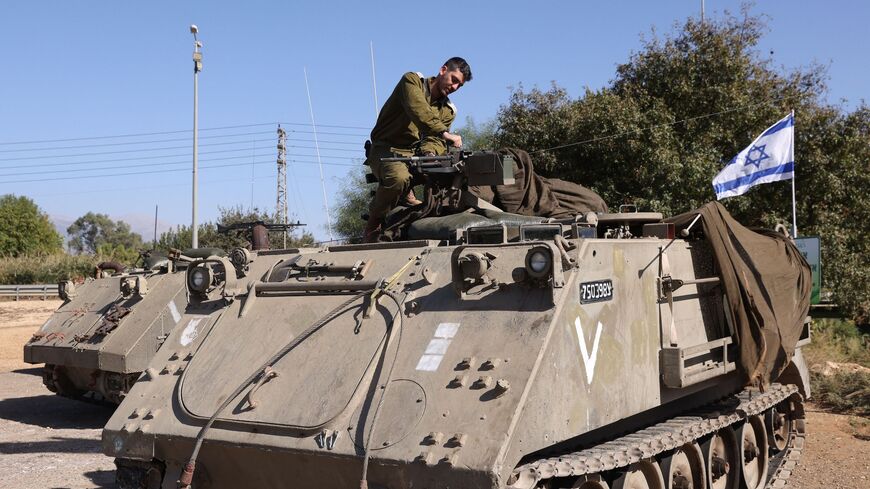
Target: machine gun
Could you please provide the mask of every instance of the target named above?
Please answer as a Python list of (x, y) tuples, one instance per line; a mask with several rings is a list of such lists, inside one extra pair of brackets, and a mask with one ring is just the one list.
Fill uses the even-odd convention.
[(227, 234), (231, 231), (246, 231), (250, 232), (249, 240), (252, 246), (252, 250), (265, 250), (270, 249), (270, 244), (268, 234), (269, 231), (285, 231), (305, 225), (298, 221), (296, 223), (280, 224), (276, 223), (270, 224), (261, 221), (257, 221), (236, 223), (225, 226), (220, 224), (217, 225), (217, 231), (223, 234)]
[(422, 156), (381, 158), (381, 162), (402, 162), (407, 164), (415, 181), (423, 183), (426, 188), (426, 200), (436, 208), (436, 216), (444, 208), (455, 210), (461, 207), (486, 207), (490, 205), (467, 192), (467, 186), (484, 186), (507, 185), (515, 183), (514, 173), (516, 166), (513, 156), (492, 151), (452, 151), (446, 155), (438, 156)]

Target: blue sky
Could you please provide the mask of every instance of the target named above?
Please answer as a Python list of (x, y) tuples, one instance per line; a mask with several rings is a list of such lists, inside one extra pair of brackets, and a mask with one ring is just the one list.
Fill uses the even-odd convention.
[[(492, 118), (507, 99), (510, 86), (547, 87), (553, 80), (576, 96), (586, 87), (598, 89), (613, 79), (615, 68), (641, 47), (641, 35), (672, 32), (674, 24), (699, 13), (701, 0), (532, 2), (503, 0), (456, 3), (394, 2), (225, 2), (183, 1), (119, 2), (4, 1), (0, 6), (0, 192), (30, 196), (62, 227), (88, 211), (101, 212), (129, 222), (149, 238), (155, 205), (159, 205), (160, 228), (191, 222), (190, 176), (192, 111), (192, 39), (187, 26), (197, 23), (204, 46), (204, 69), (200, 76), (200, 221), (216, 219), (219, 206), (249, 205), (275, 209), (275, 123), (281, 121), (289, 131), (288, 205), (292, 216), (305, 222), (319, 240), (328, 237), (303, 69), (307, 70), (328, 199), (331, 206), (349, 171), (360, 162), (361, 146), (375, 119), (370, 48), (373, 44), (378, 103), (382, 103), (406, 70), (432, 74), (446, 58), (459, 54), (471, 63), (475, 78), (452, 97), (459, 109), (459, 126), (469, 115), (479, 122)], [(869, 3), (860, 1), (770, 1), (757, 2), (750, 13), (769, 16), (769, 31), (760, 44), (762, 52), (772, 51), (776, 63), (790, 69), (818, 61), (829, 66), (830, 101), (854, 108), (866, 95)], [(724, 9), (739, 11), (739, 2), (706, 0), (707, 16), (714, 17)]]

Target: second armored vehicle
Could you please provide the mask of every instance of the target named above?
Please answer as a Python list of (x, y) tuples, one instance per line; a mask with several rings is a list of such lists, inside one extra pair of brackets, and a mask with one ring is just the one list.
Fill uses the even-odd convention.
[[(48, 389), (66, 397), (100, 400), (119, 403), (180, 319), (187, 302), (184, 283), (186, 262), (193, 259), (184, 254), (171, 260), (165, 255), (148, 251), (141, 256), (142, 268), (126, 269), (115, 263), (104, 263), (97, 267), (97, 277), (77, 286), (71, 281), (60, 283), (59, 290), (64, 304), (52, 315), (24, 347), (24, 360), (29, 363), (44, 364), (43, 381)], [(199, 251), (205, 254), (219, 253), (215, 248)]]

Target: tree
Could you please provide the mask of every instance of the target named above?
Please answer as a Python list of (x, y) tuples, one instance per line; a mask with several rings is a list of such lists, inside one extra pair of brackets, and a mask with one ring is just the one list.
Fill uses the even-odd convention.
[[(228, 233), (218, 233), (217, 224), (224, 226), (245, 222), (262, 221), (266, 223), (275, 223), (275, 215), (255, 207), (246, 209), (241, 206), (219, 208), (220, 216), (217, 223), (207, 222), (200, 224), (198, 232), (198, 242), (200, 248), (211, 247), (218, 248), (228, 251), (237, 247), (250, 247), (244, 233), (232, 231)], [(192, 242), (192, 234), (190, 226), (181, 225), (162, 234), (158, 240), (156, 248), (165, 250), (171, 248), (184, 250), (189, 249)], [(312, 233), (303, 231), (298, 237), (295, 230), (290, 230), (288, 235), (287, 246), (292, 247), (310, 246), (314, 244), (314, 239)], [(283, 246), (283, 234), (279, 231), (271, 231), (268, 235), (273, 248)]]
[(361, 216), (368, 213), (368, 207), (371, 200), (370, 192), (375, 188), (375, 184), (367, 184), (365, 178), (365, 169), (361, 167), (348, 172), (346, 182), (339, 192), (338, 200), (334, 208), (334, 219), (332, 223), (332, 231), (341, 237), (351, 242), (360, 242), (364, 231), (365, 223)]
[[(555, 84), (547, 90), (517, 88), (497, 115), (496, 143), (500, 146), (516, 146), (530, 151), (540, 172), (591, 186), (611, 205), (631, 203), (669, 215), (697, 207), (715, 198), (711, 185), (712, 177), (759, 133), (793, 109), (796, 113), (796, 153), (799, 226), (803, 234), (821, 235), (826, 285), (833, 290), (836, 299), (857, 321), (868, 321), (870, 294), (865, 284), (870, 275), (870, 246), (865, 238), (870, 220), (870, 200), (862, 191), (870, 186), (870, 109), (863, 104), (853, 112), (824, 103), (826, 70), (818, 64), (790, 72), (775, 68), (772, 61), (754, 50), (766, 27), (763, 20), (744, 9), (741, 18), (726, 13), (721, 19), (701, 22), (690, 18), (671, 35), (642, 42), (642, 49), (618, 67), (611, 85), (596, 91), (588, 90), (575, 100)], [(744, 196), (723, 201), (730, 211), (745, 224), (769, 227), (791, 220), (790, 188), (787, 183), (759, 185)]]
[(463, 146), (462, 150), (482, 150), (493, 149), (495, 144), (495, 138), (496, 124), (494, 120), (485, 122), (481, 124), (477, 124), (471, 116), (467, 116), (463, 127), (455, 130), (462, 138)]
[(76, 253), (96, 253), (100, 247), (110, 246), (112, 249), (121, 247), (128, 250), (135, 250), (143, 246), (141, 234), (132, 232), (129, 224), (123, 221), (115, 221), (104, 214), (89, 212), (79, 218), (66, 229), (71, 238), (68, 243), (70, 250)]
[(17, 197), (11, 194), (0, 196), (0, 242), (0, 256), (10, 256), (14, 257), (31, 254), (48, 254), (62, 251), (62, 239), (45, 213), (41, 211), (34, 201), (24, 196)]

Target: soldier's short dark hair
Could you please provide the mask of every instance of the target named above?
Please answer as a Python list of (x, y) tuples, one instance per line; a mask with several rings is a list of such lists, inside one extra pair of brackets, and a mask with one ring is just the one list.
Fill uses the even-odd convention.
[(463, 58), (459, 57), (452, 57), (445, 62), (444, 65), (450, 71), (457, 69), (462, 73), (464, 78), (464, 82), (469, 82), (472, 78), (472, 74), (471, 69), (468, 63)]

